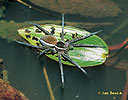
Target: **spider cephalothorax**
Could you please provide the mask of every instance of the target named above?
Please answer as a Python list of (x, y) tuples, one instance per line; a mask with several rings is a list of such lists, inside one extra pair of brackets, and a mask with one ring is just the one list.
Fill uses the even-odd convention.
[[(63, 66), (61, 62), (62, 57), (63, 58), (73, 64), (78, 68), (85, 74), (89, 76), (85, 70), (74, 61), (70, 58), (68, 52), (71, 50), (73, 50), (73, 48), (78, 47), (85, 47), (104, 48), (104, 46), (87, 44), (81, 44), (75, 43), (81, 40), (85, 39), (100, 32), (100, 31), (89, 34), (85, 36), (80, 37), (76, 37), (71, 40), (64, 40), (64, 34), (65, 36), (64, 29), (64, 15), (62, 15), (62, 32), (60, 34), (60, 39), (58, 39), (54, 36), (55, 32), (55, 28), (54, 27), (50, 28), (53, 30), (50, 32), (49, 32), (43, 28), (39, 25), (38, 24), (30, 23), (31, 24), (35, 26), (40, 30), (37, 31), (42, 31), (45, 35), (39, 39), (39, 41), (41, 45), (39, 46), (32, 45), (27, 43), (25, 43), (18, 41), (17, 42), (21, 44), (36, 48), (40, 50), (40, 51), (43, 50), (40, 54), (41, 55), (46, 54), (44, 53), (51, 52), (53, 54), (58, 54), (58, 60), (60, 68), (61, 74), (62, 87), (64, 87), (64, 79)], [(77, 35), (79, 34), (78, 32)]]

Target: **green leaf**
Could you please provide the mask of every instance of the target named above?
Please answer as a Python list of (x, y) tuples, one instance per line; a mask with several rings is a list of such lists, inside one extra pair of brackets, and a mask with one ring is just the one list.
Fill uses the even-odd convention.
[[(92, 47), (94, 48), (84, 47), (74, 47), (74, 49), (73, 50), (69, 50), (69, 56), (78, 64), (83, 67), (86, 67), (99, 65), (105, 62), (107, 56), (109, 51), (108, 52), (108, 47), (106, 43), (99, 37), (95, 35), (92, 36), (86, 39), (82, 40), (76, 43), (86, 44), (97, 45), (101, 45), (107, 47), (105, 48), (96, 48)], [(38, 29), (34, 26), (28, 26), (30, 27), (26, 27), (18, 30), (18, 31), (21, 36), (22, 37), (30, 43), (30, 44), (35, 45), (39, 44), (41, 47), (41, 43), (40, 45), (39, 41), (33, 40), (32, 38), (35, 37), (39, 39), (46, 34), (42, 33), (44, 32), (38, 33), (34, 30)], [(90, 33), (82, 29), (77, 28), (70, 26), (65, 26), (64, 28), (64, 32), (66, 32), (66, 36), (65, 34), (64, 40), (72, 40), (72, 34), (78, 33), (78, 37), (83, 36), (90, 34)], [(60, 34), (62, 30), (62, 27), (60, 25), (48, 24), (44, 24), (46, 25), (41, 25), (44, 29), (50, 32), (51, 32), (51, 27), (53, 27), (55, 28), (55, 32), (54, 36), (58, 39), (59, 42), (60, 38)], [(47, 54), (45, 55), (52, 59), (56, 61), (58, 61), (58, 56), (57, 54), (51, 55), (52, 54)], [(73, 64), (69, 63), (69, 62), (62, 58), (62, 63), (68, 65), (72, 65), (73, 67)], [(28, 35), (31, 37), (29, 38), (27, 38), (26, 35)], [(25, 32), (26, 29), (30, 31), (29, 32)]]

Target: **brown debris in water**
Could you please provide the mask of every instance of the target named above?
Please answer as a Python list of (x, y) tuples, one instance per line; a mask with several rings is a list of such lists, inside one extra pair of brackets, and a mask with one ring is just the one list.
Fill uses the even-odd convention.
[(84, 16), (88, 16), (96, 18), (111, 17), (117, 16), (120, 12), (122, 12), (118, 5), (112, 1), (110, 0), (31, 0), (31, 2), (41, 7), (46, 8), (53, 11), (62, 13), (67, 14), (78, 14)]
[(128, 90), (128, 71), (127, 69), (126, 76), (126, 81), (123, 92), (121, 100), (127, 100)]
[(7, 83), (5, 82), (1, 79), (0, 80), (0, 100), (30, 100), (28, 98), (24, 96), (24, 94), (14, 88)]

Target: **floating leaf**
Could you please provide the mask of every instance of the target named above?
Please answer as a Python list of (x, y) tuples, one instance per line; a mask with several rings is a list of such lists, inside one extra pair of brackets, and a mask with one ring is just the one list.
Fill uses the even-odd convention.
[[(74, 47), (73, 50), (69, 50), (69, 55), (75, 62), (81, 66), (86, 67), (99, 65), (105, 62), (106, 58), (108, 54), (108, 47), (106, 43), (99, 37), (95, 35), (92, 36), (86, 39), (76, 42), (77, 43), (87, 44), (96, 45), (104, 46), (106, 48), (86, 47)], [(40, 45), (41, 46), (40, 42), (38, 41), (41, 37), (45, 35), (44, 33), (40, 31), (34, 26), (30, 26), (18, 30), (18, 31), (21, 36), (22, 37), (30, 43), (30, 44), (38, 46)], [(85, 36), (89, 34), (91, 34), (90, 33), (82, 29), (77, 28), (70, 26), (64, 26), (64, 32), (67, 34), (64, 36), (64, 40), (72, 40), (72, 35), (77, 33), (78, 35), (77, 37)], [(58, 25), (50, 24), (41, 25), (44, 29), (50, 32), (53, 30), (50, 28), (54, 27), (55, 28), (55, 32), (54, 36), (59, 40), (57, 41), (61, 40), (60, 38), (60, 34), (62, 30), (62, 26)], [(45, 55), (52, 59), (58, 61), (58, 54), (50, 55), (52, 54), (47, 54)], [(64, 59), (62, 59), (62, 63), (68, 65), (72, 65), (72, 66), (74, 65), (70, 63)]]

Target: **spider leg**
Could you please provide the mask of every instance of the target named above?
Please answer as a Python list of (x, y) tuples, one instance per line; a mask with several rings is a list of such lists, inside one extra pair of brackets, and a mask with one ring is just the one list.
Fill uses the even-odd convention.
[(19, 41), (16, 40), (14, 41), (20, 44), (34, 48), (41, 49), (43, 50), (45, 48), (38, 46), (32, 45), (28, 43), (26, 43)]
[(99, 45), (87, 44), (72, 44), (73, 47), (90, 47), (101, 48), (105, 48), (105, 46)]
[(100, 31), (94, 32), (85, 36), (79, 37), (70, 41), (69, 42), (69, 43), (73, 43), (84, 39), (89, 38), (89, 37), (98, 33), (102, 31), (101, 29)]
[(64, 14), (62, 14), (62, 33), (60, 35), (62, 41), (64, 41)]
[(50, 51), (49, 47), (48, 49), (46, 49), (42, 52), (41, 52), (39, 56), (44, 55), (42, 54), (46, 54), (44, 53)]
[(70, 61), (72, 64), (76, 65), (76, 67), (78, 67), (84, 74), (89, 76), (90, 77), (86, 71), (74, 61), (66, 54), (63, 54), (63, 57)]
[(61, 76), (62, 88), (64, 88), (64, 75), (63, 70), (63, 66), (61, 62), (61, 55), (62, 54), (58, 53), (58, 59), (60, 68)]
[(27, 22), (30, 24), (37, 27), (39, 29), (43, 32), (46, 34), (44, 35), (53, 35), (50, 33), (39, 25), (40, 24), (34, 24), (36, 23)]

